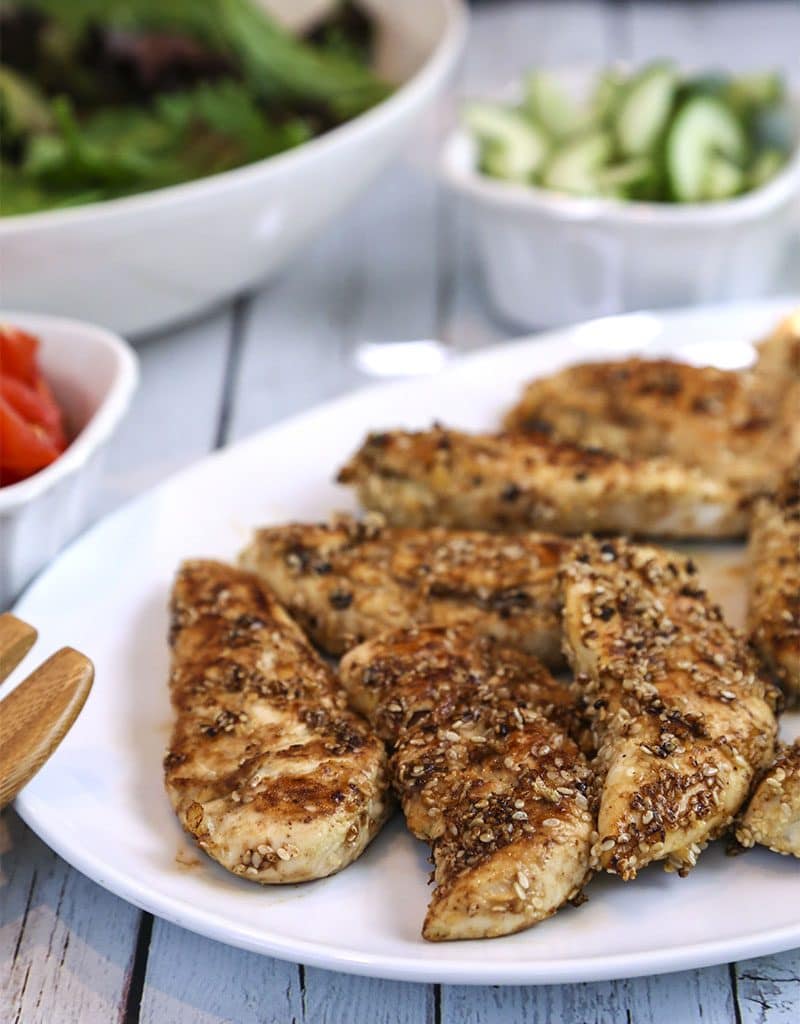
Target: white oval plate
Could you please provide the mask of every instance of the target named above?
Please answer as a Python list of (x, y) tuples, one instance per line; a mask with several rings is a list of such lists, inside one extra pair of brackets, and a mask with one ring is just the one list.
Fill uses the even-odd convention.
[[(162, 787), (161, 762), (171, 720), (167, 689), (166, 603), (173, 570), (185, 555), (233, 557), (254, 524), (325, 517), (333, 509), (351, 506), (348, 493), (330, 482), (336, 469), (370, 428), (428, 425), (433, 418), (468, 428), (492, 427), (525, 379), (585, 358), (664, 353), (696, 361), (739, 366), (753, 357), (749, 341), (768, 331), (788, 302), (664, 314), (639, 314), (595, 322), (478, 354), (454, 365), (439, 376), (364, 390), (307, 413), (204, 460), (111, 516), (74, 543), (22, 598), (16, 611), (39, 627), (41, 654), (67, 643), (86, 651), (96, 662), (96, 686), (79, 720), (60, 748), (16, 802), (21, 816), (57, 853), (96, 882), (144, 909), (194, 931), (236, 946), (325, 968), (405, 980), (456, 983), (576, 982), (686, 969), (782, 950), (800, 944), (800, 864), (764, 850), (729, 859), (718, 842), (685, 880), (651, 867), (633, 884), (603, 876), (590, 884), (589, 902), (516, 936), (488, 941), (428, 944), (419, 935), (428, 896), (426, 850), (394, 820), (355, 865), (333, 878), (297, 886), (260, 888), (223, 871), (188, 844), (172, 813)], [(706, 561), (716, 567), (711, 583), (734, 617), (741, 615), (741, 546), (705, 547)], [(800, 716), (786, 717), (787, 734), (800, 731)]]

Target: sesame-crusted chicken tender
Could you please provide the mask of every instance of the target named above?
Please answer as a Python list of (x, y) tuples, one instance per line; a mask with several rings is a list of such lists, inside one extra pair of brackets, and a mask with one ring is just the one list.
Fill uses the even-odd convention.
[(346, 708), (346, 696), (333, 674), (268, 590), (254, 576), (214, 561), (188, 561), (179, 569), (172, 592), (170, 641), (172, 646), (171, 695), (176, 715), (170, 746), (164, 761), (166, 788), (180, 821), (206, 853), (235, 874), (265, 884), (298, 882), (330, 875), (355, 860), (378, 831), (387, 815), (388, 782), (385, 749), (363, 720)]
[(578, 364), (527, 385), (520, 401), (508, 411), (503, 422), (505, 430), (548, 434), (558, 440), (596, 446), (626, 458), (648, 458), (664, 456), (688, 466), (700, 468), (716, 480), (734, 486), (743, 498), (771, 488), (785, 463), (787, 440), (799, 441), (786, 419), (791, 413), (791, 405), (782, 400), (790, 381), (763, 373), (724, 370), (707, 366), (700, 367), (663, 359), (646, 360), (633, 358), (619, 361)]
[(317, 644), (332, 654), (340, 654), (367, 638), (389, 629), (424, 624), (448, 626), (463, 623), (537, 656), (550, 665), (562, 665), (559, 566), (569, 542), (552, 534), (522, 533), (512, 538), (478, 531), (397, 529), (384, 525), (374, 516), (361, 521), (342, 515), (329, 525), (296, 524), (259, 529), (239, 559), (242, 565), (260, 576)]
[(587, 878), (594, 823), (592, 778), (588, 763), (562, 727), (563, 711), (571, 707), (571, 695), (553, 680), (537, 660), (466, 628), (422, 628), (384, 634), (350, 651), (341, 662), (341, 676), (353, 706), (362, 711), (393, 751), (390, 761), (392, 780), (412, 834), (431, 843), (436, 885), (423, 926), (423, 937), (432, 941), (492, 937), (519, 931), (553, 914), (567, 900), (577, 898)]
[(340, 472), (338, 481), (355, 485), (363, 507), (383, 514), (392, 525), (408, 527), (442, 526), (452, 528), (510, 531), (541, 529), (563, 534), (598, 533), (631, 533), (644, 536), (691, 537), (732, 537), (744, 534), (749, 516), (737, 488), (666, 458), (626, 459), (595, 449), (559, 443), (543, 435), (473, 435), (437, 427), (418, 433), (398, 431), (371, 435)]
[(668, 551), (624, 542), (587, 539), (576, 543), (574, 557), (563, 569), (565, 646), (593, 726), (597, 751), (595, 763), (602, 786), (593, 864), (631, 880), (650, 861), (665, 860), (667, 869), (687, 873), (707, 843), (726, 831), (746, 798), (755, 775), (772, 759), (776, 729), (774, 688), (759, 676), (756, 663), (742, 636), (728, 626), (700, 588), (693, 564)]
[(778, 756), (758, 785), (736, 829), (737, 840), (744, 846), (751, 847), (757, 844), (765, 845), (775, 852), (800, 858), (800, 738), (792, 744), (781, 745)]
[(755, 505), (749, 541), (749, 556), (750, 568), (748, 622), (752, 641), (763, 661), (780, 682), (789, 700), (796, 702), (800, 700), (800, 458), (798, 458), (775, 494), (759, 499)]

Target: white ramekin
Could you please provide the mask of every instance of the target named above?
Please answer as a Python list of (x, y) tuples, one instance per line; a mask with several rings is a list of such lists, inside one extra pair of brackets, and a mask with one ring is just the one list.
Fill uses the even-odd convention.
[(72, 320), (2, 310), (0, 321), (25, 329), (41, 339), (40, 365), (65, 414), (72, 441), (66, 451), (50, 466), (19, 483), (0, 488), (0, 609), (8, 605), (21, 588), (86, 524), (91, 493), (100, 471), (105, 448), (127, 409), (138, 382), (138, 361), (125, 341), (105, 329)]
[(489, 292), (498, 314), (514, 323), (531, 327), (545, 327), (639, 309), (714, 303), (763, 297), (775, 288), (790, 237), (800, 235), (800, 102), (795, 107), (798, 146), (788, 165), (768, 184), (739, 198), (711, 203), (678, 205), (573, 197), (538, 188), (499, 181), (481, 174), (476, 165), (477, 147), (463, 129), (450, 134), (442, 152), (441, 169), (444, 179), (470, 208)]

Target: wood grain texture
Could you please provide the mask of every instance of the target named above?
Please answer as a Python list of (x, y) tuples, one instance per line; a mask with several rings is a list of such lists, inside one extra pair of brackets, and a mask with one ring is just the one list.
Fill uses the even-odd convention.
[(563, 1024), (619, 1024), (626, 1021), (637, 1024), (686, 1024), (702, 1020), (703, 1024), (730, 1024), (734, 1019), (734, 1003), (726, 967), (718, 967), (672, 975), (579, 985), (494, 988), (445, 987), (442, 992), (441, 1024)]
[(38, 771), (58, 746), (78, 716), (91, 689), (94, 677), (93, 665), (86, 656), (70, 648), (62, 648), (34, 670), (0, 703), (0, 808), (5, 807)]
[(32, 626), (8, 612), (0, 614), (0, 683), (4, 681), (22, 660), (35, 643), (37, 636), (37, 632)]
[(305, 1021), (301, 987), (297, 966), (235, 949), (185, 931), (162, 920), (155, 920), (150, 946), (147, 973), (139, 1019), (142, 1024), (283, 1024)]
[(434, 985), (413, 984), (370, 978), (359, 978), (307, 967), (304, 972), (304, 1024), (343, 1024), (353, 1022), (378, 1024), (433, 1024), (435, 1014)]
[(222, 404), (226, 368), (230, 351), (233, 319), (232, 309), (228, 307), (206, 319), (163, 337), (153, 337), (136, 348), (140, 363), (141, 380), (129, 413), (109, 446), (105, 471), (93, 512), (99, 517), (135, 495), (151, 487), (213, 448)]
[(740, 1015), (741, 1024), (795, 1024), (800, 1018), (800, 950), (794, 950), (782, 954), (745, 961), (734, 966), (732, 972)]
[(106, 892), (70, 868), (29, 831), (11, 810), (0, 814), (0, 1020), (16, 1024), (105, 1024), (122, 1020), (134, 958), (139, 910)]

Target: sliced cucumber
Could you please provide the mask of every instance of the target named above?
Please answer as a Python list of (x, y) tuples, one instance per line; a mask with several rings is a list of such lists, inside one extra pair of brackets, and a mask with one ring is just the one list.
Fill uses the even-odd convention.
[(751, 167), (748, 176), (748, 187), (752, 189), (760, 187), (772, 179), (785, 166), (787, 159), (786, 152), (775, 148), (762, 151), (756, 158)]
[(783, 82), (780, 76), (774, 73), (762, 73), (737, 76), (729, 80), (725, 93), (725, 98), (739, 111), (744, 113), (761, 108), (775, 106), (784, 98), (784, 89)]
[(550, 74), (542, 71), (535, 71), (526, 76), (524, 108), (536, 125), (540, 126), (547, 134), (557, 139), (569, 136), (586, 127), (588, 119), (587, 115)]
[(589, 101), (589, 107), (593, 116), (600, 122), (607, 122), (615, 117), (624, 89), (624, 76), (617, 70), (612, 68), (601, 72), (598, 76)]
[(736, 195), (742, 191), (746, 183), (746, 177), (742, 168), (725, 157), (717, 154), (712, 154), (707, 162), (703, 190), (703, 198), (709, 200), (720, 200), (729, 198)]
[(671, 64), (657, 63), (643, 69), (631, 82), (625, 91), (620, 103), (616, 119), (616, 132), (620, 150), (625, 156), (638, 156), (652, 151), (665, 131), (671, 114), (678, 83), (678, 73)]
[(544, 170), (541, 183), (547, 188), (572, 194), (586, 196), (598, 194), (598, 174), (611, 157), (613, 150), (612, 141), (608, 134), (601, 132), (595, 132), (566, 143), (556, 151)]
[(645, 156), (603, 168), (597, 172), (596, 177), (599, 189), (602, 194), (622, 198), (637, 198), (642, 190), (652, 181), (655, 173), (653, 161)]
[(509, 180), (520, 182), (530, 181), (543, 165), (548, 151), (548, 144), (545, 136), (518, 111), (495, 104), (476, 102), (465, 107), (464, 122), (477, 140), (481, 149), (481, 167), (489, 174)]
[(742, 124), (726, 104), (713, 96), (697, 96), (688, 101), (675, 117), (666, 140), (666, 162), (671, 188), (676, 200), (684, 202), (697, 202), (709, 198), (708, 189), (714, 187), (711, 183), (716, 174), (724, 174), (722, 170), (710, 171), (709, 166), (717, 156), (726, 158), (729, 162), (743, 166), (747, 159), (747, 140)]

